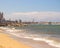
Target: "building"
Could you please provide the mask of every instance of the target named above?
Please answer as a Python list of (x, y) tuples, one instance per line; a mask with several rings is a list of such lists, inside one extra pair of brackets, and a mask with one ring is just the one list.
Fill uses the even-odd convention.
[(0, 11), (0, 24), (2, 22), (3, 18), (3, 12), (1, 13)]
[(5, 24), (5, 18), (3, 16), (3, 12), (0, 12), (0, 26), (6, 25)]

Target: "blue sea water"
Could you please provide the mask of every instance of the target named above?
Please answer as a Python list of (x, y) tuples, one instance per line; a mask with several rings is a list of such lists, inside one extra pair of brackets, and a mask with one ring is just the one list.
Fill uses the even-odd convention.
[(42, 34), (50, 35), (54, 36), (52, 35), (56, 35), (60, 36), (60, 25), (29, 25), (29, 26), (17, 27), (15, 28), (18, 29), (25, 29), (27, 33), (34, 34), (39, 34), (37, 35)]

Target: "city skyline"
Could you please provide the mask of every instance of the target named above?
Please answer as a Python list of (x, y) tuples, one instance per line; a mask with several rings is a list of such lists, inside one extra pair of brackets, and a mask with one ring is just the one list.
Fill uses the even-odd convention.
[(60, 22), (60, 0), (1, 0), (0, 3), (0, 11), (4, 13), (4, 17), (7, 19), (17, 20), (15, 19), (19, 20), (17, 19), (22, 19), (24, 21), (32, 21), (34, 19), (36, 21), (50, 21), (54, 22), (52, 21), (59, 22)]

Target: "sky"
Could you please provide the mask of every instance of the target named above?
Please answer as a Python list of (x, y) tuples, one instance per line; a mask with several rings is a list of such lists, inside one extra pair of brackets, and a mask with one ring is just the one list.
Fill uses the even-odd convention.
[(34, 21), (40, 21), (38, 22), (43, 21), (47, 21), (56, 22), (60, 22), (60, 0), (0, 0), (0, 11), (4, 13), (4, 16), (6, 20), (10, 19), (13, 20), (17, 20), (21, 19), (23, 21), (33, 21), (34, 18)]

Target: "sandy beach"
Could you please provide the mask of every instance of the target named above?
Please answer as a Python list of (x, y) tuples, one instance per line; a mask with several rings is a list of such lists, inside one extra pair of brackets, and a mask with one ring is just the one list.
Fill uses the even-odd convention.
[(10, 36), (6, 34), (0, 33), (0, 48), (32, 48), (29, 46), (24, 44), (13, 39), (9, 37)]

